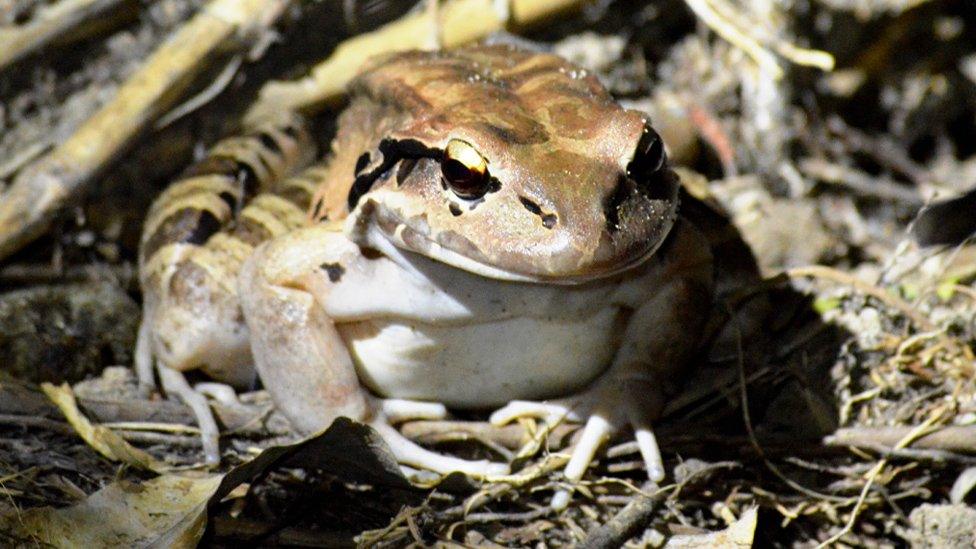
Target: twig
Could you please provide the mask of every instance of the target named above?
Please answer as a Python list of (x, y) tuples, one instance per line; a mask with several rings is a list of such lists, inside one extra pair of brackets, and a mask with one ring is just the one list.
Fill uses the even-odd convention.
[(932, 177), (923, 166), (921, 166), (909, 157), (905, 148), (896, 143), (889, 137), (880, 137), (876, 138), (848, 125), (841, 117), (834, 115), (827, 120), (827, 127), (842, 138), (851, 150), (868, 153), (881, 163), (893, 169), (908, 178), (917, 185), (931, 181)]
[(20, 172), (10, 187), (0, 197), (0, 260), (9, 255), (44, 232), (58, 211), (81, 192), (96, 175), (104, 170), (133, 144), (136, 138), (179, 99), (196, 76), (202, 73), (211, 61), (231, 53), (248, 50), (288, 7), (290, 0), (212, 0), (168, 38), (118, 90), (115, 96), (53, 150)]
[(117, 281), (124, 287), (130, 286), (137, 279), (132, 265), (127, 263), (119, 265), (98, 264), (90, 265), (79, 265), (62, 268), (49, 264), (14, 264), (0, 268), (0, 284), (37, 284), (75, 282), (87, 282), (103, 280)]
[(839, 164), (820, 158), (807, 157), (799, 160), (799, 168), (807, 175), (818, 180), (837, 185), (842, 185), (860, 196), (885, 201), (893, 201), (912, 208), (919, 208), (924, 205), (924, 201), (913, 188), (898, 184), (891, 180), (883, 177), (869, 175), (855, 168)]
[[(830, 446), (852, 446), (872, 449), (876, 448), (897, 449), (897, 444), (911, 433), (915, 432), (919, 427), (855, 427), (838, 429), (834, 433), (823, 440), (823, 444)], [(942, 427), (931, 432), (918, 434), (912, 443), (912, 449), (926, 449), (972, 453), (976, 451), (976, 425), (951, 425)]]
[(551, 507), (542, 507), (530, 511), (519, 513), (475, 513), (465, 516), (465, 523), (516, 522), (528, 522), (554, 513)]
[(0, 425), (30, 428), (37, 428), (71, 436), (76, 432), (69, 425), (62, 421), (58, 421), (42, 417), (18, 415), (12, 414), (0, 414)]
[(107, 23), (125, 12), (123, 4), (134, 3), (130, 0), (62, 0), (39, 10), (35, 17), (24, 25), (9, 27), (0, 27), (0, 71), (15, 62), (55, 42), (65, 43), (81, 39), (92, 33), (105, 28)]
[[(655, 492), (656, 484), (652, 482), (647, 482), (628, 504), (605, 524), (591, 530), (583, 541), (577, 546), (581, 549), (599, 549), (620, 547), (625, 542), (639, 532), (649, 521), (661, 499), (661, 492)], [(652, 496), (646, 495), (653, 492)]]
[[(877, 477), (888, 463), (887, 458), (881, 458), (866, 476), (866, 482), (859, 495), (847, 522), (840, 531), (818, 545), (817, 549), (831, 546), (852, 530), (868, 493)], [(922, 424), (911, 428), (895, 445), (894, 450), (900, 450), (910, 445), (932, 428), (935, 423), (941, 420), (948, 406), (943, 406), (934, 410)]]

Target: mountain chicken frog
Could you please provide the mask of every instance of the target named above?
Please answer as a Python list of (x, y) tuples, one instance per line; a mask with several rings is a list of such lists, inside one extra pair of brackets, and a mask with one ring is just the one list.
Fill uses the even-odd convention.
[[(391, 424), (405, 419), (446, 417), (448, 409), (494, 410), (489, 419), (499, 425), (525, 416), (553, 424), (566, 419), (585, 423), (564, 473), (570, 482), (580, 479), (602, 441), (630, 425), (651, 479), (660, 480), (665, 472), (651, 426), (698, 344), (711, 303), (714, 270), (708, 240), (678, 212), (679, 180), (668, 164), (663, 142), (642, 113), (620, 107), (594, 77), (558, 57), (501, 45), (480, 45), (445, 51), (397, 53), (374, 60), (351, 85), (349, 104), (340, 117), (330, 156), (316, 165), (309, 131), (297, 117), (283, 115), (246, 135), (223, 140), (156, 201), (147, 220), (139, 261), (146, 309), (136, 356), (141, 381), (152, 383), (154, 361), (165, 389), (183, 398), (199, 416), (208, 459), (217, 459), (217, 428), (203, 394), (228, 399), (227, 386), (210, 383), (191, 388), (181, 372), (199, 368), (218, 382), (246, 388), (258, 377), (284, 415), (301, 433), (319, 432), (341, 415), (366, 423), (378, 431), (401, 464), (435, 471), (490, 475), (507, 473), (506, 464), (458, 459), (428, 450), (406, 439)], [(561, 491), (553, 504), (564, 507), (570, 494)]]

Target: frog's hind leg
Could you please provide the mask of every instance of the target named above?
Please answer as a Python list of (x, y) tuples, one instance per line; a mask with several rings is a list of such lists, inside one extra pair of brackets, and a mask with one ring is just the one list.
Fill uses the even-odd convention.
[[(205, 394), (226, 396), (235, 387), (250, 387), (255, 379), (246, 330), (237, 295), (237, 277), (240, 266), (259, 242), (301, 225), (315, 186), (313, 168), (296, 177), (282, 179), (310, 161), (315, 149), (300, 117), (285, 116), (255, 127), (249, 134), (223, 139), (154, 202), (146, 223), (140, 248), (140, 278), (144, 299), (143, 318), (137, 343), (135, 365), (141, 388), (151, 391), (157, 369), (165, 392), (180, 398), (194, 411), (203, 434), (207, 462), (218, 459), (216, 422), (206, 403)], [(198, 390), (189, 386), (181, 372), (199, 368), (225, 387), (205, 385)]]
[(370, 395), (361, 385), (355, 364), (338, 327), (328, 311), (343, 292), (345, 300), (354, 299), (361, 304), (390, 285), (376, 264), (394, 265), (389, 259), (366, 259), (357, 246), (346, 238), (337, 223), (312, 226), (287, 234), (260, 247), (245, 264), (240, 277), (240, 293), (246, 320), (251, 333), (252, 351), (260, 377), (279, 409), (299, 432), (309, 434), (327, 429), (337, 417), (343, 416), (371, 425), (383, 437), (400, 463), (444, 473), (457, 471), (480, 476), (500, 474), (507, 471), (507, 465), (481, 461), (471, 461), (445, 456), (423, 448), (402, 436), (391, 424), (395, 420), (411, 418), (442, 418), (447, 412), (441, 404), (379, 399)]

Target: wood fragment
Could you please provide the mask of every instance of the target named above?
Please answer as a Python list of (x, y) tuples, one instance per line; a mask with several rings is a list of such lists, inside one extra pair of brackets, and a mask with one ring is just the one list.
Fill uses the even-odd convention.
[(86, 38), (105, 28), (126, 13), (127, 4), (136, 4), (131, 0), (61, 0), (39, 10), (33, 19), (22, 25), (0, 26), (0, 71), (29, 55), (55, 43), (64, 44)]
[(635, 494), (633, 499), (608, 522), (588, 532), (585, 539), (576, 547), (582, 549), (608, 549), (622, 546), (626, 541), (634, 536), (646, 526), (663, 497), (663, 493), (657, 493), (652, 496), (646, 494), (655, 493), (657, 485), (649, 481), (643, 485), (640, 493)]
[(246, 51), (277, 21), (289, 4), (289, 0), (213, 0), (169, 37), (119, 89), (115, 97), (81, 125), (69, 138), (19, 173), (10, 187), (0, 197), (0, 259), (5, 258), (44, 232), (57, 212), (77, 196), (89, 182), (132, 146), (138, 136), (180, 99), (194, 78), (205, 70), (211, 62), (233, 52)]
[[(825, 438), (823, 443), (828, 446), (846, 446), (863, 447), (871, 449), (879, 448), (896, 449), (897, 444), (918, 428), (911, 426), (888, 426), (886, 427), (854, 427), (838, 429), (831, 435)], [(976, 425), (952, 425), (943, 427), (935, 431), (918, 437), (911, 444), (911, 449), (929, 449), (972, 453), (976, 452)]]

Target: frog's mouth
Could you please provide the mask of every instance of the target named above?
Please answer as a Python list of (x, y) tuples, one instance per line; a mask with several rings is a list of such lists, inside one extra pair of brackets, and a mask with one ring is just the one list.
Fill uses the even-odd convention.
[[(390, 209), (366, 197), (360, 206), (350, 216), (346, 231), (352, 240), (363, 246), (377, 250), (405, 269), (415, 272), (414, 259), (407, 254), (417, 254), (477, 275), (498, 280), (517, 282), (555, 282), (542, 277), (506, 270), (471, 256), (479, 255), (475, 249), (470, 256), (444, 245), (404, 221)], [(568, 280), (564, 283), (573, 284), (584, 282), (584, 279)]]

